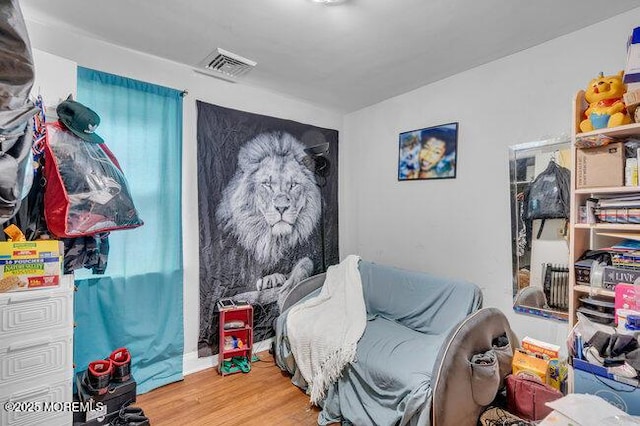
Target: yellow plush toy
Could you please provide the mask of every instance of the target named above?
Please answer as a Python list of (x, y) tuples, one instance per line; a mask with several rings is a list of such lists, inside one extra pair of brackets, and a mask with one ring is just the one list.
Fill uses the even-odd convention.
[(628, 115), (622, 97), (626, 91), (626, 87), (622, 80), (623, 74), (623, 70), (619, 74), (611, 76), (604, 76), (602, 72), (601, 74), (590, 82), (585, 93), (585, 98), (589, 105), (588, 109), (585, 112), (585, 119), (581, 122), (579, 127), (582, 132), (588, 132), (597, 129), (608, 128), (632, 123)]

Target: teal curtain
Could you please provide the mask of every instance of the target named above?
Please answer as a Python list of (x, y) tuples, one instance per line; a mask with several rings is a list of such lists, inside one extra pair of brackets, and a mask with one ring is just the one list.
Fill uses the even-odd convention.
[(132, 372), (138, 384), (138, 393), (143, 393), (160, 386), (182, 379), (184, 335), (183, 330), (183, 277), (181, 215), (182, 97), (179, 91), (85, 68), (78, 67), (77, 100), (95, 111), (102, 120), (96, 130), (116, 157), (127, 179), (134, 202), (144, 225), (136, 229), (115, 231), (108, 237), (111, 246), (105, 275), (92, 275), (89, 270), (76, 270), (75, 319), (76, 323), (74, 357), (77, 372), (85, 369), (90, 361), (107, 357), (115, 348), (127, 347), (132, 355)]

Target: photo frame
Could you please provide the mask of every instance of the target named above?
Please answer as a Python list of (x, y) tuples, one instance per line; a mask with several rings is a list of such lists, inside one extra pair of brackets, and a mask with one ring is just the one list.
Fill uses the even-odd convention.
[(447, 179), (455, 178), (457, 170), (457, 154), (458, 122), (444, 124), (400, 133), (399, 138), (398, 181), (414, 180)]

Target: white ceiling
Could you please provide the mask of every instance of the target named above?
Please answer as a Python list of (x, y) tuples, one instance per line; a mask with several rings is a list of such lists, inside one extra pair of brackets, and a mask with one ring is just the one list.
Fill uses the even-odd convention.
[(349, 0), (340, 5), (325, 5), (303, 0), (20, 0), (26, 18), (75, 28), (79, 32), (116, 44), (194, 66), (219, 47), (256, 61), (258, 66), (241, 79), (240, 83), (265, 88), (345, 112), (352, 111), (541, 43), (640, 6), (640, 0), (376, 0)]

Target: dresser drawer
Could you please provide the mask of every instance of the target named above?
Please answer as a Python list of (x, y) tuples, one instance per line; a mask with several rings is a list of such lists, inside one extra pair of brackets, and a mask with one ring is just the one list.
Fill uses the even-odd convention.
[[(44, 385), (32, 387), (26, 390), (16, 391), (5, 397), (0, 397), (0, 425), (5, 426), (44, 426), (71, 425), (73, 420), (73, 413), (69, 411), (56, 412), (52, 411), (44, 411), (44, 409), (56, 407), (48, 407), (47, 404), (57, 402), (68, 402), (72, 401), (72, 381), (70, 379), (49, 385)], [(26, 412), (8, 411), (2, 408), (8, 403), (13, 403), (14, 407), (23, 402), (28, 403)]]
[(36, 291), (7, 294), (0, 298), (0, 342), (19, 336), (24, 337), (28, 334), (34, 333), (38, 336), (47, 335), (57, 330), (71, 330), (73, 326), (73, 291), (68, 289), (53, 291)]
[(66, 378), (71, 380), (73, 367), (72, 362), (73, 352), (72, 335), (65, 334), (56, 336), (44, 336), (36, 338), (14, 341), (7, 343), (0, 341), (0, 396), (5, 396), (18, 390), (27, 388), (30, 383), (45, 384), (57, 382)]

